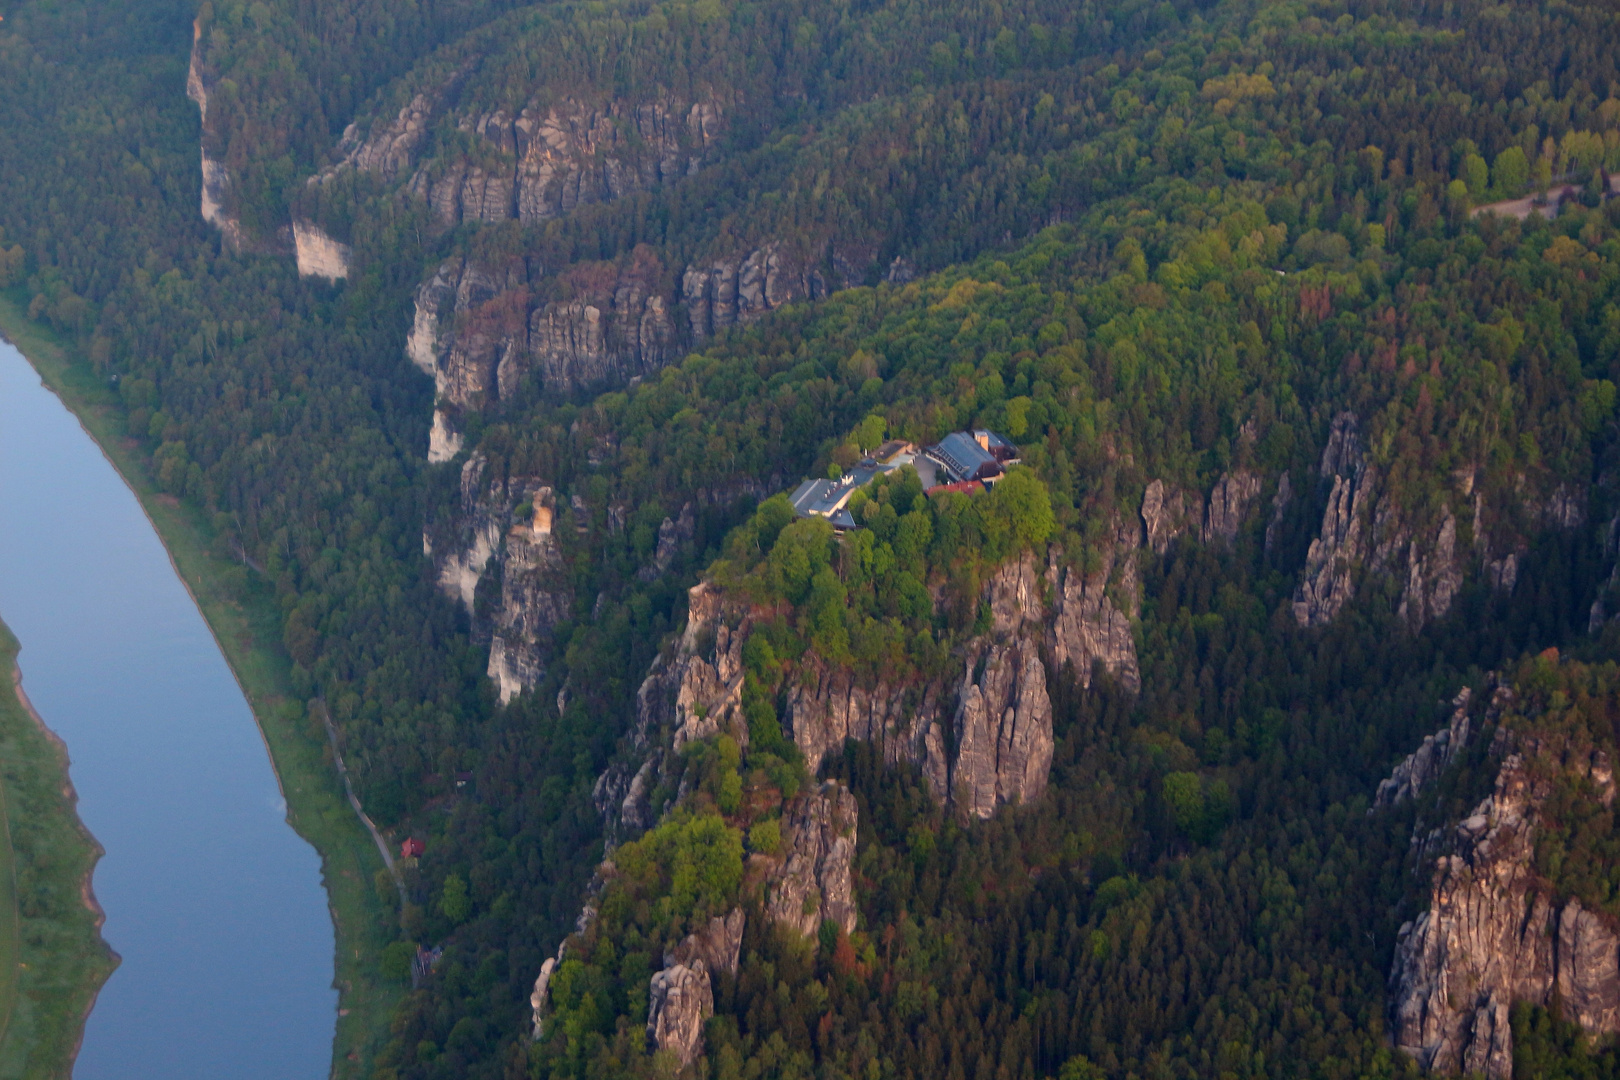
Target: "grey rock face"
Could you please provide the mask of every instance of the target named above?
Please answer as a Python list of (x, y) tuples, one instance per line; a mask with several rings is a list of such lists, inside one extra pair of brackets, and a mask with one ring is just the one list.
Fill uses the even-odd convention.
[(1196, 493), (1169, 486), (1157, 479), (1148, 484), (1142, 502), (1141, 515), (1146, 533), (1147, 546), (1156, 554), (1163, 554), (1178, 536), (1198, 529), (1203, 517), (1202, 497)]
[[(978, 817), (987, 817), (1003, 803), (1034, 801), (1044, 790), (1052, 753), (1051, 708), (1042, 646), (1059, 672), (1070, 663), (1082, 686), (1089, 686), (1095, 661), (1134, 693), (1141, 685), (1129, 616), (1108, 595), (1111, 587), (1134, 613), (1138, 589), (1135, 569), (1136, 529), (1121, 528), (1118, 545), (1107, 550), (1100, 569), (1089, 576), (1063, 565), (1055, 549), (1043, 573), (1031, 555), (1001, 568), (985, 588), (992, 615), (991, 634), (968, 644), (960, 683), (895, 684), (881, 679), (870, 687), (857, 682), (848, 671), (814, 663), (789, 689), (785, 723), (813, 773), (825, 755), (850, 738), (875, 744), (890, 764), (907, 761), (920, 765), (941, 802), (958, 800)], [(956, 750), (947, 753), (946, 724), (951, 725)]]
[(488, 675), (498, 684), (503, 705), (524, 689), (537, 684), (544, 675), (544, 654), (556, 626), (567, 618), (572, 600), (565, 564), (552, 530), (555, 496), (548, 486), (529, 492), (525, 483), (518, 488), (534, 506), (529, 520), (517, 522), (507, 531), (503, 547), (498, 554), (503, 573), (500, 603), (494, 614)]
[(636, 576), (644, 581), (651, 581), (669, 569), (682, 549), (690, 545), (695, 538), (696, 524), (693, 502), (685, 503), (678, 518), (666, 517), (659, 526), (653, 562), (641, 568)]
[(224, 162), (209, 154), (208, 109), (211, 91), (215, 81), (204, 61), (200, 21), (194, 21), (193, 30), (194, 39), (188, 66), (186, 95), (198, 105), (204, 133), (200, 154), (200, 217), (220, 230), (227, 249), (240, 252), (243, 247), (239, 219), (226, 209), (230, 205), (231, 178)]
[(767, 885), (766, 914), (771, 920), (807, 936), (815, 934), (824, 920), (835, 922), (847, 934), (855, 929), (857, 912), (853, 897), (852, 864), (855, 847), (858, 810), (854, 795), (836, 781), (826, 781), (819, 789), (798, 795), (785, 806), (780, 825), (783, 831), (781, 861)]
[(1224, 475), (1211, 492), (1201, 535), (1204, 543), (1221, 542), (1230, 547), (1235, 541), (1240, 527), (1260, 493), (1261, 481), (1258, 475), (1246, 469)]
[(1448, 726), (1425, 738), (1421, 747), (1395, 767), (1390, 777), (1380, 782), (1375, 798), (1373, 809), (1390, 807), (1418, 797), (1423, 789), (1436, 781), (1466, 745), (1470, 734), (1470, 720), (1468, 712), (1471, 690), (1465, 686), (1453, 701), (1454, 710)]
[[(639, 103), (614, 100), (599, 104), (568, 97), (549, 106), (527, 105), (515, 117), (503, 110), (457, 118), (457, 128), (480, 137), (490, 152), (477, 164), (460, 157), (441, 158), (414, 172), (406, 186), (429, 203), (436, 217), (446, 225), (516, 219), (530, 225), (565, 215), (582, 206), (610, 201), (689, 175), (714, 157), (724, 133), (724, 113), (713, 99), (689, 103), (670, 97)], [(436, 105), (420, 95), (389, 124), (378, 126), (364, 143), (356, 141), (348, 159), (357, 167), (368, 168), (389, 179), (403, 175), (426, 150), (425, 135)], [(502, 163), (488, 166), (491, 156)]]
[[(432, 551), (440, 587), (447, 595), (462, 602), (474, 619), (474, 637), (490, 641), (489, 677), (497, 683), (503, 704), (544, 676), (544, 655), (556, 625), (566, 618), (573, 604), (573, 594), (561, 552), (552, 533), (556, 497), (551, 488), (530, 477), (495, 476), (483, 454), (474, 454), (462, 467), (460, 507), (454, 519), (441, 529), (437, 542), (424, 545)], [(486, 616), (474, 603), (480, 581), (493, 563), (501, 572), (500, 600)], [(525, 502), (533, 509), (519, 520), (513, 512)]]
[(1414, 541), (1409, 545), (1407, 554), (1408, 568), (1407, 582), (1400, 601), (1399, 614), (1415, 631), (1430, 621), (1443, 617), (1448, 611), (1462, 584), (1462, 572), (1456, 552), (1456, 521), (1450, 510), (1446, 508), (1437, 534), (1426, 552)]
[(1032, 640), (1019, 639), (1009, 643), (990, 645), (981, 658), (978, 677), (970, 667), (963, 681), (955, 722), (956, 755), (949, 775), (952, 799), (979, 819), (989, 818), (1000, 804), (1031, 803), (1045, 791), (1053, 751), (1052, 712), (1046, 686), (1045, 669)]
[(683, 1067), (690, 1064), (703, 1049), (703, 1022), (714, 1013), (711, 981), (703, 960), (695, 958), (690, 965), (677, 964), (655, 973), (650, 982), (647, 1034), (649, 1050), (671, 1050)]
[(370, 136), (361, 140), (358, 125), (351, 124), (345, 131), (338, 148), (343, 161), (361, 170), (375, 174), (386, 182), (392, 182), (406, 176), (415, 165), (425, 144), (436, 107), (434, 99), (419, 92), (390, 121), (372, 126)]
[(693, 966), (700, 961), (710, 973), (724, 972), (734, 975), (738, 968), (746, 919), (744, 911), (736, 907), (724, 917), (713, 916), (703, 929), (687, 936), (677, 947), (665, 953), (664, 960), (666, 967), (677, 965)]
[(575, 297), (531, 305), (529, 272), (521, 262), (498, 268), (456, 258), (445, 262), (418, 290), (406, 351), (409, 360), (435, 379), (437, 401), (449, 413), (482, 408), (511, 396), (525, 375), (535, 371), (547, 386), (559, 389), (621, 381), (660, 369), (677, 356), (676, 327), (665, 298), (656, 291), (661, 268), (648, 249), (638, 249), (622, 265), (604, 264), (577, 269), (567, 278)]
[(1518, 1001), (1547, 1006), (1557, 994), (1566, 1015), (1596, 1036), (1620, 1031), (1620, 939), (1612, 928), (1573, 898), (1561, 901), (1549, 895), (1533, 870), (1534, 844), (1540, 809), (1551, 788), (1550, 776), (1559, 768), (1573, 769), (1591, 779), (1603, 798), (1613, 799), (1612, 769), (1603, 754), (1571, 758), (1567, 747), (1520, 739), (1521, 745), (1503, 759), (1493, 792), (1454, 832), (1455, 853), (1438, 859), (1431, 882), (1429, 909), (1401, 930), (1389, 982), (1395, 1044), (1432, 1072), (1481, 1073), (1492, 1080), (1507, 1080), (1513, 1075), (1509, 1009)]
[(1324, 478), (1331, 477), (1332, 486), (1324, 513), (1319, 537), (1311, 542), (1301, 581), (1294, 594), (1293, 608), (1295, 619), (1302, 626), (1318, 626), (1331, 621), (1351, 598), (1354, 591), (1353, 574), (1366, 554), (1365, 521), (1375, 478), (1373, 471), (1364, 462), (1356, 419), (1346, 412), (1335, 419), (1322, 457), (1321, 472)]
[(746, 324), (777, 308), (799, 300), (824, 298), (828, 291), (821, 273), (801, 267), (777, 243), (768, 243), (752, 251), (718, 259), (706, 265), (690, 264), (682, 276), (681, 295), (686, 310), (691, 340), (697, 341), (738, 324)]

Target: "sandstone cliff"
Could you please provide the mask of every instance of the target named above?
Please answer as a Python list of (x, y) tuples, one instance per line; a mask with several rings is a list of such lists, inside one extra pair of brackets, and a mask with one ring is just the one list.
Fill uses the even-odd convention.
[(300, 276), (317, 276), (333, 281), (347, 277), (352, 256), (351, 247), (332, 238), (316, 225), (294, 219), (291, 226), (294, 240), (296, 265)]
[[(234, 251), (241, 251), (242, 243), (240, 224), (236, 217), (224, 209), (229, 204), (230, 176), (223, 162), (210, 155), (205, 137), (200, 148), (201, 177), (200, 214), (203, 220), (219, 229), (227, 247)], [(193, 20), (193, 45), (190, 55), (186, 85), (187, 96), (197, 104), (203, 129), (207, 131), (209, 98), (214, 81), (204, 62), (200, 20)]]
[(694, 342), (739, 324), (745, 324), (777, 308), (796, 301), (820, 299), (828, 294), (827, 283), (819, 271), (799, 265), (777, 243), (768, 243), (758, 248), (688, 267), (682, 277), (681, 292), (690, 331), (690, 339)]
[[(639, 101), (568, 96), (547, 103), (531, 102), (515, 112), (470, 110), (458, 101), (468, 70), (463, 67), (439, 85), (419, 91), (393, 115), (350, 125), (338, 146), (338, 162), (326, 174), (348, 167), (368, 172), (388, 183), (402, 182), (407, 190), (426, 201), (442, 225), (513, 220), (533, 225), (568, 213), (579, 207), (612, 200), (692, 174), (717, 155), (725, 130), (725, 108), (712, 96), (690, 101), (666, 94)], [(435, 146), (434, 129), (444, 123), (471, 140)]]
[(1464, 687), (1453, 701), (1453, 713), (1448, 725), (1431, 736), (1426, 736), (1420, 747), (1395, 767), (1390, 777), (1380, 782), (1375, 797), (1373, 809), (1382, 809), (1415, 799), (1439, 778), (1467, 745), (1471, 729), (1468, 707), (1472, 696), (1469, 688)]
[(703, 1022), (713, 1014), (714, 1004), (710, 978), (703, 959), (695, 959), (689, 964), (675, 964), (654, 974), (650, 982), (647, 1036), (650, 1051), (667, 1050), (673, 1053), (682, 1067), (691, 1063), (703, 1049)]
[[(406, 357), (435, 380), (436, 415), (429, 460), (446, 461), (459, 451), (458, 418), (462, 410), (486, 408), (512, 396), (524, 379), (532, 374), (546, 387), (556, 391), (625, 381), (660, 369), (680, 355), (676, 323), (661, 287), (664, 269), (648, 248), (639, 248), (619, 263), (576, 266), (558, 281), (533, 276), (521, 260), (498, 267), (456, 257), (447, 261), (418, 289), (412, 325), (406, 340)], [(543, 286), (561, 288), (564, 298), (537, 301), (533, 291)]]
[(785, 806), (782, 817), (782, 850), (780, 865), (772, 872), (766, 894), (766, 914), (772, 921), (806, 936), (815, 935), (824, 920), (834, 922), (847, 934), (855, 930), (857, 913), (853, 892), (852, 864), (855, 850), (858, 809), (854, 795), (835, 781), (827, 781), (817, 789), (798, 795)]
[[(1510, 1007), (1519, 1001), (1548, 1006), (1556, 997), (1565, 1016), (1595, 1035), (1620, 1033), (1620, 937), (1608, 919), (1586, 909), (1577, 898), (1558, 898), (1535, 872), (1535, 843), (1544, 805), (1559, 774), (1579, 776), (1606, 806), (1613, 801), (1614, 779), (1608, 758), (1601, 750), (1577, 749), (1564, 738), (1517, 734), (1500, 727), (1491, 752), (1501, 759), (1493, 793), (1440, 840), (1452, 850), (1434, 862), (1427, 910), (1401, 929), (1389, 981), (1393, 1030), (1397, 1046), (1433, 1072), (1483, 1074), (1491, 1080), (1508, 1080), (1513, 1074)], [(1510, 706), (1512, 695), (1504, 687), (1493, 698), (1493, 713)], [(1417, 850), (1429, 853), (1435, 846), (1426, 842)]]
[[(552, 532), (556, 502), (552, 489), (533, 477), (497, 476), (482, 453), (473, 455), (462, 467), (459, 511), (451, 521), (440, 525), (437, 538), (426, 536), (423, 544), (433, 558), (440, 589), (462, 603), (473, 619), (474, 637), (490, 641), (489, 677), (497, 683), (503, 704), (544, 676), (544, 658), (554, 627), (569, 615), (574, 599), (561, 551)], [(499, 597), (487, 611), (477, 603), (479, 586), (492, 566), (500, 573)]]
[(1359, 429), (1354, 417), (1347, 413), (1335, 419), (1321, 460), (1320, 475), (1332, 484), (1324, 514), (1319, 537), (1311, 542), (1302, 578), (1294, 594), (1293, 613), (1300, 626), (1317, 626), (1332, 621), (1354, 593), (1353, 573), (1366, 553), (1364, 536), (1370, 495), (1376, 476), (1367, 464), (1361, 447)]
[(1318, 470), (1324, 484), (1330, 484), (1319, 535), (1312, 541), (1293, 601), (1294, 618), (1303, 627), (1320, 626), (1332, 621), (1355, 594), (1359, 582), (1367, 575), (1393, 576), (1400, 586), (1397, 614), (1414, 631), (1447, 614), (1462, 584), (1463, 570), (1458, 551), (1456, 520), (1449, 507), (1442, 505), (1430, 528), (1414, 527), (1369, 462), (1357, 418), (1345, 412), (1333, 420)]
[[(844, 670), (808, 657), (785, 691), (784, 730), (800, 748), (813, 774), (825, 756), (851, 738), (874, 743), (889, 763), (910, 762), (921, 767), (937, 797), (983, 819), (1001, 805), (1032, 802), (1044, 791), (1053, 748), (1046, 657), (1062, 670), (1068, 663), (1087, 686), (1096, 661), (1133, 691), (1140, 683), (1129, 619), (1106, 594), (1110, 571), (1128, 564), (1127, 585), (1134, 605), (1134, 547), (1110, 553), (1101, 572), (1088, 576), (1064, 564), (1054, 549), (1044, 567), (1031, 556), (1003, 567), (985, 587), (993, 618), (990, 633), (965, 645), (961, 680), (881, 680), (866, 686)], [(740, 656), (752, 622), (752, 613), (727, 601), (708, 585), (693, 589), (687, 633), (674, 658), (654, 671), (642, 689), (643, 725), (667, 724), (675, 747), (725, 730), (746, 741), (746, 725), (739, 716), (743, 672)]]

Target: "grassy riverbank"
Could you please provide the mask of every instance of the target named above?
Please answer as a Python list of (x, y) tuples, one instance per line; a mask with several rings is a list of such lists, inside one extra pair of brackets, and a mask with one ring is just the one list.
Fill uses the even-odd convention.
[(117, 962), (99, 933), (99, 914), (88, 905), (88, 877), (100, 850), (78, 819), (66, 773), (67, 755), (32, 714), (15, 683), (17, 641), (0, 622), (0, 1080), (67, 1077), (90, 1004)]
[(384, 866), (378, 850), (346, 801), (321, 725), (291, 693), (289, 661), (282, 643), (282, 619), (272, 591), (253, 570), (215, 552), (213, 527), (201, 510), (157, 491), (139, 443), (127, 436), (119, 400), (73, 345), (28, 319), (16, 295), (0, 293), (0, 330), (19, 348), (100, 445), (138, 497), (218, 641), (251, 706), (268, 746), (287, 802), (289, 823), (321, 854), (324, 880), (336, 928), (336, 983), (341, 993), (331, 1075), (337, 1080), (365, 1075), (372, 1055), (388, 1034), (388, 1023), (403, 987), (381, 977), (381, 954), (397, 914), (383, 902), (374, 886), (374, 874)]

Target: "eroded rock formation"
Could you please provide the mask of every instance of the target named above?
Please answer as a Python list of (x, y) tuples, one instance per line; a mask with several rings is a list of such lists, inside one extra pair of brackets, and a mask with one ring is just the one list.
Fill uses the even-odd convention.
[(702, 959), (695, 959), (689, 964), (675, 964), (654, 974), (650, 980), (647, 1031), (649, 1049), (672, 1051), (682, 1067), (691, 1063), (703, 1049), (703, 1022), (713, 1014), (714, 1005), (710, 976)]
[[(1055, 549), (1043, 570), (1031, 555), (1001, 568), (985, 588), (992, 615), (991, 633), (966, 645), (963, 678), (957, 683), (857, 682), (849, 672), (813, 661), (789, 689), (785, 724), (813, 772), (826, 754), (850, 738), (874, 743), (888, 762), (910, 761), (921, 767), (938, 799), (957, 802), (977, 817), (989, 817), (1001, 804), (1033, 802), (1044, 790), (1053, 749), (1050, 702), (1043, 648), (1059, 669), (1069, 663), (1087, 686), (1096, 660), (1134, 691), (1141, 683), (1128, 619), (1106, 594), (1111, 565), (1089, 578), (1062, 563)], [(1134, 603), (1134, 547), (1116, 557), (1132, 563), (1129, 578)], [(947, 751), (946, 724), (953, 734), (954, 754)]]
[(677, 325), (659, 288), (664, 270), (649, 248), (642, 247), (620, 262), (573, 267), (559, 283), (570, 298), (535, 301), (531, 292), (542, 284), (521, 260), (497, 267), (457, 257), (444, 262), (418, 290), (412, 324), (406, 342), (406, 357), (435, 380), (436, 411), (430, 461), (446, 461), (459, 451), (458, 418), (465, 409), (482, 409), (512, 396), (531, 373), (552, 390), (620, 382), (658, 370), (678, 356)]
[(1500, 729), (1492, 751), (1502, 757), (1493, 792), (1447, 836), (1453, 852), (1439, 856), (1432, 872), (1428, 910), (1401, 928), (1389, 982), (1396, 1045), (1434, 1072), (1482, 1074), (1491, 1080), (1508, 1080), (1514, 1074), (1509, 1010), (1517, 1001), (1546, 1006), (1557, 998), (1565, 1015), (1596, 1036), (1620, 1032), (1620, 939), (1608, 920), (1585, 908), (1577, 898), (1558, 898), (1535, 872), (1533, 851), (1542, 808), (1559, 773), (1573, 772), (1589, 783), (1596, 797), (1610, 804), (1614, 793), (1612, 767), (1603, 751), (1577, 752), (1560, 737), (1517, 736)]
[(1300, 626), (1318, 626), (1333, 620), (1354, 593), (1353, 573), (1365, 554), (1364, 528), (1375, 476), (1364, 460), (1357, 421), (1347, 412), (1335, 419), (1321, 460), (1320, 474), (1332, 483), (1318, 538), (1311, 543), (1301, 581), (1294, 594), (1293, 614)]
[[(426, 536), (424, 546), (434, 559), (439, 585), (448, 596), (461, 602), (473, 619), (474, 636), (490, 641), (489, 677), (497, 683), (503, 704), (544, 676), (544, 657), (554, 629), (568, 614), (574, 601), (568, 575), (552, 528), (556, 511), (554, 492), (534, 477), (497, 476), (483, 454), (474, 454), (462, 467), (459, 511), (451, 522), (441, 525), (438, 537)], [(499, 599), (487, 612), (475, 603), (480, 583), (493, 565), (500, 573)]]
[(1141, 515), (1145, 529), (1147, 546), (1156, 554), (1163, 554), (1178, 536), (1198, 530), (1203, 518), (1203, 500), (1199, 494), (1168, 485), (1164, 481), (1156, 479), (1148, 484), (1143, 497)]
[(781, 862), (772, 875), (766, 891), (766, 913), (771, 920), (807, 936), (815, 934), (823, 921), (834, 921), (846, 934), (854, 931), (857, 913), (853, 894), (852, 865), (855, 849), (858, 810), (854, 795), (836, 781), (827, 781), (814, 790), (798, 795), (785, 806), (781, 821), (782, 837)]
[(1447, 726), (1425, 738), (1420, 747), (1395, 767), (1391, 776), (1380, 782), (1374, 801), (1374, 809), (1390, 807), (1418, 797), (1423, 790), (1439, 778), (1467, 745), (1471, 723), (1468, 711), (1472, 691), (1465, 686), (1453, 701), (1453, 713)]
[(230, 176), (223, 162), (209, 155), (207, 143), (208, 107), (213, 80), (204, 63), (200, 20), (193, 20), (193, 45), (190, 55), (186, 85), (187, 96), (197, 104), (205, 134), (200, 149), (201, 176), (200, 213), (203, 220), (219, 229), (228, 249), (239, 251), (243, 245), (239, 220), (224, 209), (229, 203)]
[(1242, 525), (1259, 496), (1261, 485), (1260, 476), (1250, 471), (1242, 469), (1223, 475), (1210, 493), (1201, 535), (1204, 543), (1222, 543), (1229, 547), (1233, 544)]
[(740, 324), (746, 324), (781, 306), (800, 300), (822, 298), (828, 293), (826, 282), (818, 271), (798, 266), (777, 243), (769, 243), (750, 251), (687, 267), (683, 276), (681, 292), (693, 342)]

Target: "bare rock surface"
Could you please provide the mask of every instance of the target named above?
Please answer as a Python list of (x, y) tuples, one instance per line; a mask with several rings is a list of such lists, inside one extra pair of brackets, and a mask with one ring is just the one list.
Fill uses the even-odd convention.
[[(425, 537), (424, 547), (432, 554), (440, 589), (462, 603), (473, 619), (474, 638), (490, 641), (489, 677), (496, 682), (503, 704), (544, 676), (543, 658), (554, 628), (569, 615), (573, 602), (572, 587), (560, 549), (552, 532), (556, 498), (551, 488), (533, 477), (497, 475), (483, 454), (473, 454), (462, 466), (458, 513), (433, 536)], [(480, 584), (492, 566), (501, 571), (499, 600), (486, 612), (475, 602)]]
[(297, 269), (300, 276), (314, 276), (336, 281), (347, 277), (352, 256), (351, 247), (336, 240), (315, 225), (295, 219), (292, 224)]
[(714, 1013), (714, 1003), (710, 976), (702, 959), (695, 959), (689, 964), (675, 964), (654, 974), (650, 979), (647, 1036), (649, 1049), (672, 1051), (682, 1067), (690, 1064), (703, 1049), (703, 1022)]
[(1510, 1009), (1518, 1001), (1545, 1006), (1558, 999), (1565, 1015), (1596, 1036), (1620, 1033), (1620, 937), (1608, 920), (1585, 908), (1578, 899), (1553, 896), (1534, 870), (1535, 840), (1543, 805), (1559, 770), (1571, 770), (1590, 781), (1601, 799), (1613, 800), (1613, 771), (1604, 753), (1574, 754), (1561, 740), (1499, 734), (1497, 751), (1504, 754), (1492, 794), (1454, 828), (1451, 854), (1440, 856), (1432, 872), (1428, 910), (1401, 928), (1389, 982), (1395, 1044), (1432, 1072), (1482, 1074), (1491, 1080), (1508, 1080), (1514, 1074)]
[(1453, 712), (1448, 725), (1432, 735), (1425, 737), (1421, 746), (1395, 767), (1391, 776), (1380, 782), (1374, 801), (1374, 809), (1386, 808), (1417, 798), (1423, 790), (1439, 778), (1466, 746), (1470, 735), (1470, 720), (1468, 708), (1472, 694), (1470, 688), (1464, 687), (1453, 701)]
[(702, 962), (710, 973), (722, 972), (734, 975), (738, 968), (746, 919), (744, 910), (736, 908), (723, 917), (714, 915), (700, 931), (689, 935), (676, 947), (664, 954), (665, 967), (680, 964), (691, 965), (698, 961)]
[(1259, 496), (1261, 485), (1260, 476), (1248, 470), (1239, 470), (1223, 475), (1210, 494), (1201, 536), (1204, 543), (1221, 543), (1229, 547), (1234, 543), (1244, 520)]
[(1147, 546), (1156, 554), (1163, 554), (1177, 537), (1198, 530), (1203, 518), (1202, 496), (1168, 485), (1162, 480), (1155, 479), (1149, 483), (1143, 497), (1141, 515), (1146, 534)]
[(1370, 495), (1375, 483), (1374, 471), (1366, 464), (1360, 442), (1359, 426), (1352, 415), (1346, 412), (1335, 419), (1321, 459), (1320, 474), (1332, 483), (1318, 538), (1311, 543), (1301, 581), (1294, 594), (1293, 611), (1296, 622), (1305, 627), (1323, 625), (1334, 618), (1354, 594), (1354, 572), (1367, 553), (1365, 539)]
[(772, 875), (766, 894), (766, 915), (773, 921), (806, 936), (815, 934), (824, 920), (835, 922), (847, 934), (855, 929), (857, 913), (853, 895), (852, 865), (855, 849), (858, 810), (854, 795), (836, 781), (827, 781), (814, 790), (803, 793), (787, 803), (781, 819), (782, 837), (781, 862)]

